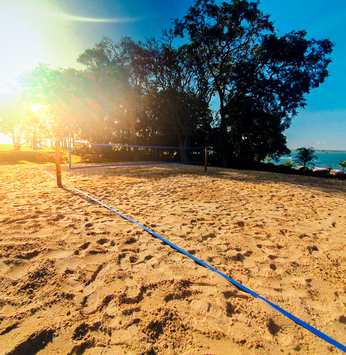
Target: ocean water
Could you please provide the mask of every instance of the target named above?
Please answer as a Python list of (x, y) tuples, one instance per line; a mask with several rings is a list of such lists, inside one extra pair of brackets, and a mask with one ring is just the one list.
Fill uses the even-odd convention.
[[(328, 168), (330, 165), (333, 169), (342, 170), (342, 168), (337, 164), (342, 161), (346, 161), (346, 153), (315, 153), (314, 155), (318, 157), (318, 158), (319, 159), (311, 161), (315, 164), (316, 167), (324, 167)], [(279, 162), (276, 164), (282, 164), (286, 161), (292, 159), (294, 159), (297, 155), (297, 153), (291, 153), (291, 156), (285, 156), (281, 157)], [(346, 173), (346, 168), (345, 171)]]

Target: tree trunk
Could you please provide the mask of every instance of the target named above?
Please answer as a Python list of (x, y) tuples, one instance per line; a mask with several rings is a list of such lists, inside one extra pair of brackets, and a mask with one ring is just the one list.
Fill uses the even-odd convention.
[(227, 126), (226, 121), (226, 117), (223, 106), (222, 108), (221, 106), (220, 112), (221, 120), (220, 124), (221, 144), (221, 166), (226, 168), (228, 165), (229, 150), (228, 137)]
[[(186, 149), (182, 149), (178, 150), (180, 151), (180, 158), (181, 162), (187, 162), (188, 160), (187, 153)], [(186, 147), (187, 145), (187, 137), (185, 137), (184, 142), (182, 140), (179, 134), (179, 147)]]
[(19, 150), (20, 152), (21, 147), (21, 143), (20, 138), (16, 133), (16, 131), (14, 127), (12, 134), (11, 133), (13, 144), (14, 150)]
[[(131, 123), (130, 121), (131, 131), (132, 145), (137, 145), (136, 127), (136, 114), (135, 116), (131, 110)], [(136, 163), (139, 159), (138, 149), (136, 146), (134, 149), (134, 160)]]
[(36, 151), (37, 149), (37, 131), (36, 124), (34, 128), (33, 139), (33, 150)]
[(229, 150), (228, 137), (226, 118), (226, 110), (224, 104), (224, 96), (225, 96), (222, 88), (218, 82), (214, 84), (216, 84), (217, 91), (219, 98), (220, 106), (220, 110), (219, 110), (221, 118), (220, 123), (220, 132), (221, 154), (221, 166), (223, 167), (227, 167), (228, 165)]

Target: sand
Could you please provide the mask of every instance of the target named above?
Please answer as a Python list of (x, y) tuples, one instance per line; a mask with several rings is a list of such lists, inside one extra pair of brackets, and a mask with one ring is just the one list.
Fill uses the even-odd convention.
[[(142, 229), (76, 192), (70, 187), (58, 188), (55, 181), (38, 168), (54, 173), (54, 165), (0, 166), (0, 354), (83, 354), (88, 355), (117, 354), (338, 354), (342, 352), (287, 318), (262, 301), (238, 289), (222, 277), (201, 266)], [(63, 166), (63, 182), (81, 190), (140, 223), (338, 341), (346, 346), (346, 181), (341, 181), (270, 173), (211, 168), (206, 175), (200, 166), (161, 165), (80, 170), (70, 172)]]

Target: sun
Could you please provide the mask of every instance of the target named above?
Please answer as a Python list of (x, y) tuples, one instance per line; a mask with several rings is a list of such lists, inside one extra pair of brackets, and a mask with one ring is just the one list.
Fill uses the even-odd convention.
[(93, 24), (104, 23), (114, 24), (136, 22), (146, 17), (125, 17), (99, 18), (76, 16), (62, 12), (59, 8), (59, 1), (55, 0), (9, 0), (2, 3), (0, 9), (0, 46), (2, 50), (0, 72), (0, 95), (10, 91), (10, 85), (15, 85), (17, 77), (23, 72), (31, 70), (40, 63), (47, 64), (53, 67), (73, 67), (79, 69), (84, 69), (82, 65), (76, 62), (77, 57), (82, 53), (89, 38), (84, 37), (82, 29), (86, 29)]
[(0, 94), (11, 91), (9, 86), (17, 84), (15, 79), (23, 72), (31, 70), (40, 63), (44, 63), (54, 66), (71, 66), (75, 63), (79, 53), (80, 46), (76, 46), (76, 39), (71, 37), (67, 28), (67, 21), (48, 15), (58, 11), (57, 7), (48, 1), (36, 0), (13, 0), (7, 2), (1, 6), (0, 15), (0, 49), (2, 47), (0, 73)]

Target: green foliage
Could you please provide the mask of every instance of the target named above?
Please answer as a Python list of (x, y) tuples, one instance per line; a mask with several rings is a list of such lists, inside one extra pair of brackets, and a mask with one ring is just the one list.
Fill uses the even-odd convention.
[(21, 143), (21, 138), (22, 140), (24, 122), (23, 115), (21, 109), (21, 105), (13, 96), (7, 100), (1, 103), (0, 108), (0, 132), (12, 138), (13, 144), (13, 148), (20, 151)]
[(313, 148), (307, 148), (303, 147), (301, 148), (297, 148), (297, 154), (298, 154), (294, 160), (297, 164), (302, 165), (304, 170), (305, 170), (307, 165), (311, 165), (313, 166), (315, 165), (312, 161), (316, 159), (318, 159), (318, 157), (314, 155), (315, 151)]
[[(0, 144), (0, 165), (10, 165), (21, 164), (25, 165), (30, 164), (37, 164), (37, 155), (46, 157), (46, 162), (50, 162), (50, 156), (55, 154), (55, 148), (41, 148), (37, 150), (39, 151), (34, 151), (32, 147), (22, 146), (20, 151), (14, 149), (12, 145)], [(60, 151), (64, 156), (68, 156), (68, 148), (61, 147)], [(77, 157), (72, 156), (73, 162)]]
[[(111, 140), (118, 143), (139, 144), (150, 144), (186, 146), (191, 144), (192, 137), (196, 143), (199, 134), (204, 128), (208, 129), (211, 119), (205, 92), (200, 84), (193, 74), (193, 70), (187, 60), (188, 56), (183, 46), (175, 50), (170, 44), (149, 40), (144, 43), (135, 43), (129, 38), (124, 38), (120, 43), (115, 43), (108, 38), (104, 38), (94, 49), (87, 50), (78, 58), (79, 62), (87, 66), (91, 74), (100, 76), (109, 86), (109, 91), (118, 94), (113, 96), (113, 106), (107, 112), (108, 119), (107, 126), (112, 120), (115, 124), (110, 127), (113, 135)], [(170, 32), (166, 32), (167, 41), (172, 37)], [(205, 129), (201, 135), (205, 137)]]
[(283, 165), (286, 167), (293, 168), (294, 166), (294, 161), (292, 160), (286, 160)]
[[(33, 164), (37, 162), (37, 160), (36, 156), (37, 152), (33, 151), (33, 149), (28, 147), (24, 147), (20, 150), (22, 151), (16, 150), (12, 147), (14, 146), (6, 145), (0, 145), (0, 165), (4, 165), (25, 164)], [(51, 152), (54, 153), (54, 151)]]
[(346, 166), (346, 161), (342, 161), (339, 163), (338, 164), (343, 170), (344, 173)]
[(274, 156), (287, 153), (286, 140), (283, 133), (289, 126), (299, 107), (304, 107), (306, 103), (305, 94), (309, 93), (310, 89), (318, 87), (328, 75), (327, 67), (330, 62), (328, 56), (332, 50), (333, 44), (328, 40), (306, 40), (306, 31), (293, 31), (280, 37), (274, 29), (273, 23), (258, 8), (258, 2), (239, 1), (223, 2), (219, 5), (213, 0), (197, 0), (182, 19), (175, 19), (175, 34), (182, 37), (186, 35), (190, 41), (187, 46), (194, 57), (200, 74), (218, 99), (219, 103), (219, 113), (218, 142), (214, 143), (222, 153), (222, 165), (226, 166), (230, 161), (250, 161), (257, 157), (255, 151), (259, 151), (262, 159), (269, 154)]
[[(233, 164), (247, 164), (255, 160), (261, 161), (268, 156), (275, 161), (283, 154), (288, 154), (284, 132), (289, 126), (298, 109), (306, 105), (306, 94), (321, 84), (327, 76), (333, 44), (328, 40), (307, 39), (306, 31), (293, 31), (280, 37), (268, 15), (261, 13), (258, 2), (239, 0), (217, 3), (213, 0), (197, 0), (183, 18), (174, 20), (174, 29), (164, 31), (164, 37), (160, 42), (153, 39), (138, 43), (127, 37), (117, 43), (106, 37), (92, 48), (84, 51), (77, 60), (85, 66), (86, 70), (64, 69), (53, 69), (41, 64), (21, 77), (22, 89), (10, 115), (0, 121), (0, 131), (12, 134), (20, 128), (36, 145), (38, 135), (71, 140), (86, 140), (91, 142), (129, 144), (195, 146), (207, 145), (212, 147), (214, 164), (229, 166)], [(186, 37), (188, 42), (179, 47), (173, 47), (173, 41), (177, 36)], [(32, 104), (39, 104), (40, 110), (30, 111)], [(218, 103), (218, 110), (212, 111), (215, 99)]]

